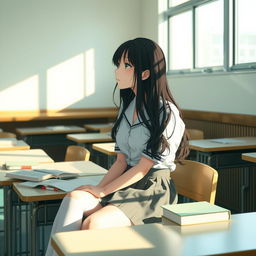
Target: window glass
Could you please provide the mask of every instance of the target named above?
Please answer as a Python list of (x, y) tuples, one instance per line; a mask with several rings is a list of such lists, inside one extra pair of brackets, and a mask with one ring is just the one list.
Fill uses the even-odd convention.
[(195, 13), (195, 21), (196, 19), (195, 28), (195, 63), (196, 67), (223, 66), (223, 43), (224, 37), (223, 22), (223, 1), (219, 0), (206, 4), (200, 6), (196, 8)]
[(192, 11), (189, 11), (170, 17), (169, 22), (169, 70), (182, 69), (191, 69), (192, 67), (192, 29)]
[(235, 28), (235, 64), (245, 63), (256, 62), (256, 5), (256, 0), (236, 0), (236, 10), (235, 21), (236, 19)]

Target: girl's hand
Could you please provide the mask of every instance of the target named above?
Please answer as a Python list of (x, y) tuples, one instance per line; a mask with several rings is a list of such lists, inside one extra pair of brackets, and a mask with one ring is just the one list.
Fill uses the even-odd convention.
[(80, 190), (88, 192), (95, 196), (95, 197), (100, 198), (105, 196), (104, 191), (103, 193), (103, 188), (97, 185), (96, 186), (92, 185), (83, 185), (79, 187), (74, 190)]

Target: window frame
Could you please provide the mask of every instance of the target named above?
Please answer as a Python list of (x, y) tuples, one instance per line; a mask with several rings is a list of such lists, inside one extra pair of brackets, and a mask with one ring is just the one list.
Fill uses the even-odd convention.
[[(196, 52), (196, 48), (195, 35), (196, 31), (195, 18), (195, 9), (199, 6), (212, 2), (216, 1), (218, 0), (192, 0), (173, 7), (169, 7), (169, 2), (172, 0), (167, 0), (167, 9), (165, 15), (165, 19), (167, 19), (167, 51), (168, 67), (167, 74), (200, 74), (204, 73), (207, 74), (228, 72), (237, 71), (256, 71), (256, 61), (248, 63), (235, 64), (235, 51), (236, 47), (235, 42), (235, 24), (236, 19), (235, 8), (236, 8), (235, 4), (236, 0), (223, 0), (223, 13), (224, 17), (223, 32), (223, 65), (219, 66), (209, 66), (199, 68), (195, 66)], [(169, 23), (170, 18), (178, 14), (182, 13), (187, 11), (192, 11), (192, 69), (183, 69), (171, 70), (169, 64), (170, 51), (169, 48), (170, 42), (169, 27)]]

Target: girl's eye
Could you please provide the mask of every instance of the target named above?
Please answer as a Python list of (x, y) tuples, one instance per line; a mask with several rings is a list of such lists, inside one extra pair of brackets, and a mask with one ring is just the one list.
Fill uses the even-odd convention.
[(132, 67), (132, 65), (128, 63), (125, 63), (125, 68)]

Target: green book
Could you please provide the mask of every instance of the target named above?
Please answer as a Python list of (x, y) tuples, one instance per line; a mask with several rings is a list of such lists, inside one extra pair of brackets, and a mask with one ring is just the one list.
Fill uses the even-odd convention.
[(169, 205), (162, 205), (163, 211), (163, 216), (168, 219), (180, 225), (188, 225), (195, 224), (212, 222), (221, 221), (225, 221), (230, 219), (230, 211), (222, 207), (204, 201), (200, 202), (184, 203), (179, 204)]

